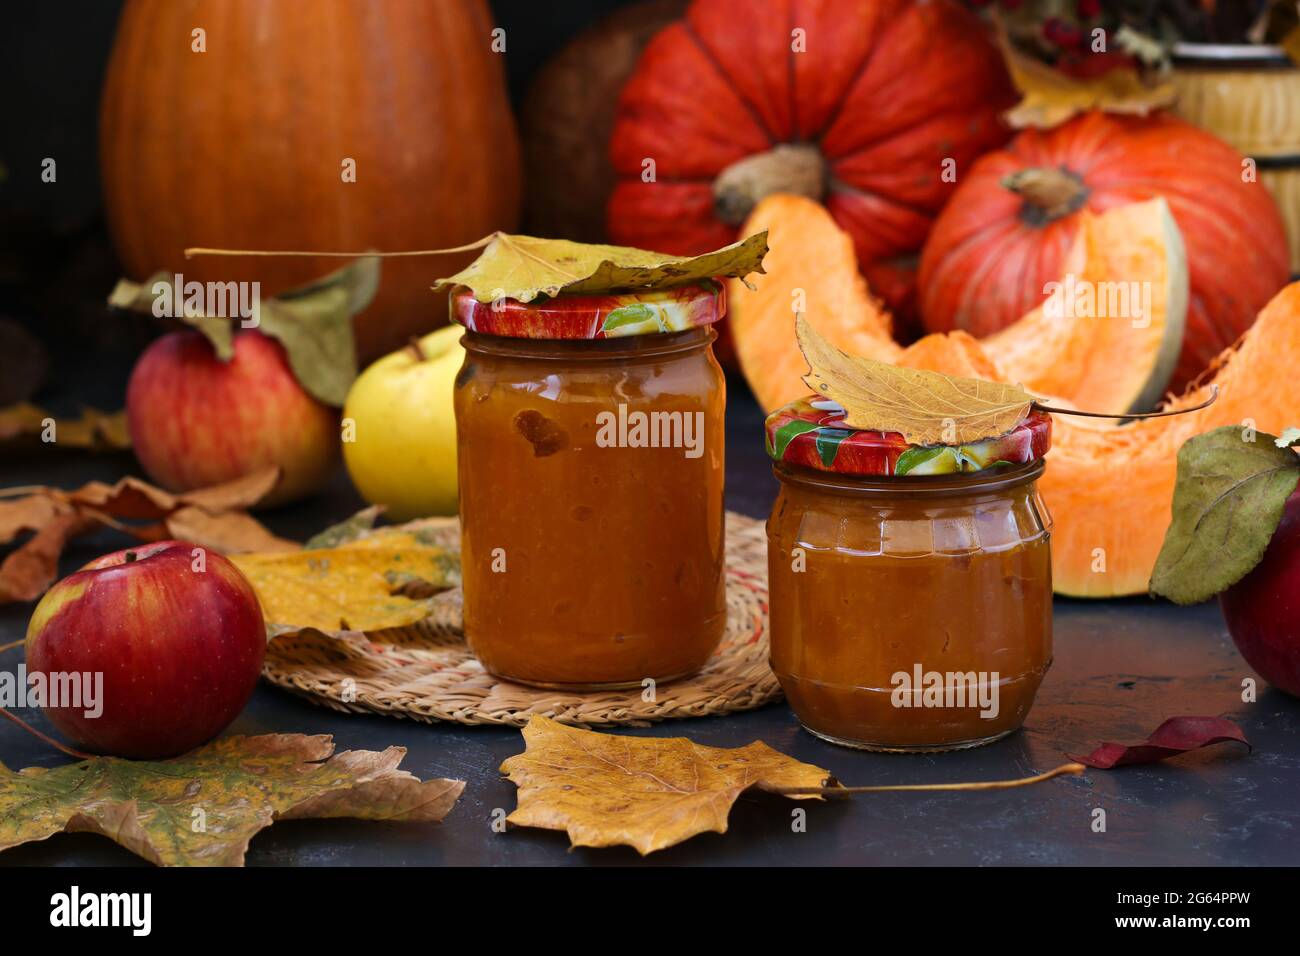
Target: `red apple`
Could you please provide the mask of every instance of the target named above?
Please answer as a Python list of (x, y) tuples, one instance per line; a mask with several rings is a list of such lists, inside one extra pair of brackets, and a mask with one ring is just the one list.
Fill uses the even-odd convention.
[(1252, 668), (1273, 686), (1300, 698), (1300, 489), (1286, 501), (1283, 517), (1259, 564), (1240, 581), (1219, 595), (1220, 604), (1231, 635), (1239, 651)]
[(157, 339), (140, 357), (130, 377), (126, 401), (130, 434), (137, 458), (150, 478), (170, 491), (184, 491), (228, 481), (275, 464), (284, 471), (280, 483), (262, 504), (271, 506), (300, 498), (318, 489), (329, 477), (339, 458), (339, 413), (309, 395), (294, 378), (282, 345), (257, 331), (247, 330), (234, 335), (234, 355), (228, 363), (220, 360), (208, 340), (198, 331), (175, 332)]
[(85, 683), (81, 706), (67, 706), (69, 700), (46, 701), (45, 712), (58, 730), (83, 750), (135, 758), (164, 758), (187, 752), (215, 737), (244, 708), (260, 674), (265, 652), (266, 635), (260, 606), (252, 585), (235, 565), (218, 553), (181, 542), (164, 541), (110, 554), (89, 564), (50, 588), (35, 609), (25, 638), (28, 674), (45, 673), (47, 686), (53, 686), (54, 675), (103, 674), (98, 715), (88, 715)]

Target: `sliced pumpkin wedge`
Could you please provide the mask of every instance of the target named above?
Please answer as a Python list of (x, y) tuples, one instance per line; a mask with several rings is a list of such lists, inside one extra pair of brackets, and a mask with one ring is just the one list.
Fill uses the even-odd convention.
[(1033, 392), (1077, 407), (1108, 411), (1135, 411), (1153, 407), (1163, 394), (1181, 349), (1187, 301), (1186, 258), (1182, 240), (1166, 203), (1161, 199), (1121, 207), (1086, 219), (1070, 254), (1067, 271), (1055, 287), (1044, 290), (1045, 303), (999, 334), (978, 341), (961, 332), (927, 336), (905, 349), (890, 338), (890, 320), (858, 274), (851, 241), (820, 204), (799, 196), (776, 194), (758, 203), (745, 226), (746, 231), (768, 229), (771, 249), (765, 261), (767, 275), (753, 277), (757, 292), (733, 280), (729, 293), (729, 317), (741, 367), (762, 407), (770, 411), (808, 391), (800, 379), (806, 368), (792, 331), (794, 312), (802, 310), (819, 331), (840, 348), (876, 359), (954, 374), (1018, 382)]
[(764, 260), (765, 274), (749, 276), (757, 292), (732, 279), (728, 291), (728, 321), (741, 369), (761, 406), (768, 412), (809, 392), (801, 377), (808, 370), (795, 338), (795, 312), (803, 312), (826, 338), (844, 351), (892, 362), (902, 350), (890, 337), (891, 317), (871, 295), (858, 269), (852, 238), (837, 225), (821, 204), (797, 195), (773, 194), (756, 205), (745, 225), (745, 230), (769, 230), (769, 251)]
[(1300, 353), (1300, 281), (1287, 286), (1267, 305), (1237, 347), (1224, 352), (1216, 364), (1216, 374), (1209, 382), (1168, 403), (1171, 408), (1188, 408), (1206, 401), (1213, 386), (1219, 387), (1219, 399), (1211, 406), (1184, 416), (1136, 421), (1124, 424), (1056, 415), (1052, 447), (1040, 489), (1056, 522), (1052, 542), (1054, 587), (1058, 593), (1081, 597), (1106, 597), (1144, 594), (1170, 519), (1179, 448), (1188, 438), (1227, 424), (1242, 426), (1244, 441), (1252, 438), (1251, 429), (1276, 434), (1300, 423), (1300, 377), (1293, 372), (1294, 356)]
[(1181, 352), (1189, 290), (1186, 254), (1181, 235), (1163, 198), (1117, 208), (1100, 215), (1086, 214), (1070, 254), (1065, 275), (1045, 293), (1044, 303), (1008, 328), (979, 341), (1005, 375), (1036, 394), (1055, 397), (1081, 408), (1103, 411), (1141, 411), (1153, 408), (1162, 398)]

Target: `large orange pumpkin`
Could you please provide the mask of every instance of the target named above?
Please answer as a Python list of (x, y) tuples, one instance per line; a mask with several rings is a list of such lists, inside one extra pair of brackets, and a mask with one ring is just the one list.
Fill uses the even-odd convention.
[(1190, 297), (1183, 348), (1172, 384), (1175, 390), (1197, 376), (1250, 326), (1257, 313), (1289, 278), (1287, 243), (1277, 204), (1265, 186), (1244, 175), (1243, 158), (1230, 145), (1185, 122), (1166, 115), (1143, 118), (1088, 113), (1048, 132), (1028, 129), (1005, 149), (983, 156), (967, 174), (935, 224), (922, 255), (919, 278), (919, 307), (928, 332), (962, 330), (981, 337), (1005, 328), (1043, 300), (1045, 283), (1058, 280), (1079, 227), (1081, 210), (1100, 212), (1160, 195), (1166, 199), (1185, 240), (1190, 278)]
[[(183, 259), (185, 246), (324, 250), (436, 248), (458, 245), (516, 224), (519, 200), (518, 145), (505, 91), (501, 56), (491, 51), (491, 22), (485, 0), (314, 0), (310, 3), (252, 0), (130, 0), (122, 15), (104, 89), (101, 120), (101, 162), (109, 228), (123, 265), (136, 279), (162, 268), (199, 280), (259, 279), (267, 296), (337, 268), (339, 260), (207, 258)], [(446, 320), (429, 288), (431, 276), (455, 270), (457, 260), (386, 260), (379, 296), (357, 322), (359, 351), (370, 357)], [(344, 161), (355, 160), (355, 182), (344, 181)], [(195, 52), (197, 29), (207, 52)]]
[(697, 254), (729, 243), (755, 204), (771, 192), (797, 193), (822, 201), (853, 239), (859, 263), (877, 291), (900, 287), (889, 261), (918, 252), (935, 214), (953, 190), (970, 160), (1008, 138), (998, 114), (1015, 100), (1002, 63), (976, 15), (948, 0), (694, 0), (684, 20), (668, 26), (650, 42), (622, 94), (610, 149), (619, 180), (608, 207), (609, 235), (614, 242), (682, 254)]

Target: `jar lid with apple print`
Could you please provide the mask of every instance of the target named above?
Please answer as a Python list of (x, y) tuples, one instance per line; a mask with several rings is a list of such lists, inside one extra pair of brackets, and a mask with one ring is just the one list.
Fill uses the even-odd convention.
[(772, 460), (827, 472), (866, 476), (938, 475), (980, 471), (1000, 466), (1024, 464), (1043, 458), (1050, 446), (1052, 416), (1035, 408), (1015, 427), (1005, 434), (964, 445), (911, 445), (898, 433), (844, 427), (845, 409), (836, 402), (812, 395), (781, 407), (765, 419), (766, 448)]
[(526, 303), (507, 298), (489, 302), (481, 302), (465, 287), (454, 289), (450, 297), (451, 320), (474, 332), (505, 337), (556, 340), (589, 340), (677, 332), (710, 325), (720, 320), (725, 313), (725, 289), (719, 281), (709, 280), (700, 283), (644, 292), (581, 296), (562, 295)]

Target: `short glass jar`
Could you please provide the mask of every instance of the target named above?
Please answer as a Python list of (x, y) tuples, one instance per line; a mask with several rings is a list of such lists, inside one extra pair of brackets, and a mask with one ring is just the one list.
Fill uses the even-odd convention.
[(898, 435), (839, 427), (844, 412), (833, 403), (811, 398), (786, 406), (767, 419), (768, 447), (781, 488), (768, 522), (771, 664), (794, 711), (808, 731), (831, 742), (861, 749), (901, 752), (959, 749), (991, 742), (1020, 728), (1052, 659), (1051, 520), (1035, 488), (1050, 439), (1050, 417), (1037, 411), (1009, 434), (971, 446), (912, 448)]
[(635, 686), (687, 676), (702, 667), (720, 642), (725, 626), (723, 485), (725, 380), (712, 352), (713, 324), (724, 313), (723, 287), (710, 283), (638, 295), (554, 298), (541, 303), (479, 303), (466, 290), (452, 293), (452, 318), (466, 326), (466, 357), (455, 386), (465, 632), (470, 648), (489, 672), (508, 680), (550, 688), (585, 690)]

